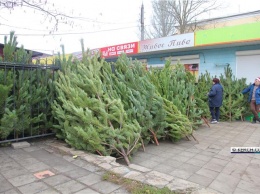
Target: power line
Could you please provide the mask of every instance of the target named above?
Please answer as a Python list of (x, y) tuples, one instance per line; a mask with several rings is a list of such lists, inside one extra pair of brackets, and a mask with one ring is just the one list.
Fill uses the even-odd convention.
[[(129, 27), (125, 27), (113, 29), (103, 30), (98, 31), (86, 32), (78, 32), (62, 33), (46, 34), (16, 34), (16, 36), (62, 36), (69, 35), (84, 34), (88, 34), (97, 33), (110, 31), (121, 30), (132, 28), (136, 28), (140, 26), (131, 26)], [(0, 34), (1, 35), (10, 35), (8, 34)]]

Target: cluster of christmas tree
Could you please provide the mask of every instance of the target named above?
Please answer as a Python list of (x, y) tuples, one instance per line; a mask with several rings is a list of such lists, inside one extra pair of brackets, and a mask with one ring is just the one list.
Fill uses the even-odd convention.
[(59, 76), (55, 83), (58, 98), (53, 105), (53, 113), (58, 122), (56, 133), (58, 137), (63, 139), (69, 144), (74, 147), (103, 155), (112, 155), (124, 158), (127, 164), (130, 163), (129, 158), (132, 152), (136, 150), (142, 145), (144, 149), (147, 143), (152, 142), (159, 144), (159, 140), (167, 138), (174, 140), (179, 139), (192, 133), (192, 126), (187, 116), (181, 113), (175, 105), (160, 94), (155, 86), (151, 81), (149, 74), (139, 62), (131, 60), (124, 55), (120, 56), (116, 63), (111, 64), (96, 56), (91, 58), (86, 56), (84, 52), (82, 61), (76, 61), (71, 59), (62, 61), (62, 69), (58, 74)]
[(0, 91), (1, 95), (0, 106), (0, 140), (6, 140), (9, 136), (11, 139), (23, 137), (38, 135), (46, 133), (46, 131), (52, 127), (51, 102), (54, 92), (51, 92), (53, 86), (49, 82), (51, 81), (50, 77), (51, 71), (46, 69), (38, 68), (32, 65), (32, 52), (28, 53), (23, 47), (17, 49), (17, 40), (13, 32), (11, 32), (9, 41), (5, 36), (5, 41), (2, 58), (0, 57), (1, 65), (2, 69), (0, 71)]

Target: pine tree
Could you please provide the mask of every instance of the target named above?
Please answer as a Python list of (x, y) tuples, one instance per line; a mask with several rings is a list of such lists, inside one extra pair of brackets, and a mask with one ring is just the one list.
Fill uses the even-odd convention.
[(207, 95), (212, 85), (212, 79), (214, 79), (210, 76), (209, 72), (204, 73), (206, 74), (201, 74), (198, 79), (198, 81), (195, 88), (195, 95), (196, 103), (200, 110), (202, 110), (202, 117), (206, 119), (211, 117), (210, 114), (208, 100), (208, 95)]
[(167, 61), (163, 69), (161, 70), (156, 69), (152, 69), (152, 72), (150, 76), (151, 81), (153, 82), (161, 96), (166, 99), (172, 102), (177, 107), (180, 112), (188, 117), (192, 124), (194, 128), (201, 124), (201, 117), (202, 111), (196, 104), (196, 100), (194, 96), (195, 92), (195, 77), (185, 70), (184, 66), (180, 64), (174, 66), (170, 66), (171, 62)]
[(224, 69), (224, 74), (221, 75), (220, 78), (221, 83), (224, 89), (223, 101), (223, 105), (220, 110), (221, 112), (219, 117), (223, 120), (227, 120), (231, 121), (239, 119), (241, 119), (243, 115), (247, 110), (247, 104), (246, 99), (242, 93), (241, 92), (246, 86), (246, 80), (244, 79), (238, 79), (234, 76), (232, 71), (230, 67), (229, 66)]
[[(89, 57), (84, 59), (83, 63), (72, 64), (71, 59), (63, 62), (63, 72), (59, 72), (59, 78), (55, 83), (58, 96), (57, 100), (53, 103), (53, 113), (60, 124), (55, 126), (57, 130), (58, 137), (65, 139), (66, 142), (77, 149), (83, 149), (95, 153), (97, 152), (104, 155), (118, 155), (123, 157), (128, 165), (130, 163), (129, 156), (133, 150), (138, 148), (140, 145), (139, 141), (141, 129), (137, 121), (129, 120), (120, 99), (114, 99), (104, 92), (104, 88), (100, 73), (102, 68), (107, 64), (104, 60), (99, 61), (97, 57), (91, 58)], [(107, 84), (111, 84), (111, 82), (107, 82)]]
[[(45, 100), (45, 96), (42, 94), (46, 92), (46, 87), (42, 87), (34, 80), (39, 79), (40, 76), (34, 74), (38, 71), (24, 68), (31, 62), (32, 53), (27, 53), (23, 47), (23, 45), (20, 49), (16, 49), (17, 43), (15, 35), (14, 37), (14, 32), (10, 32), (10, 41), (7, 41), (7, 37), (5, 37), (5, 41), (3, 61), (8, 63), (5, 65), (9, 67), (1, 72), (6, 75), (0, 79), (6, 78), (0, 82), (4, 82), (5, 95), (1, 104), (1, 110), (5, 110), (2, 113), (1, 124), (1, 132), (0, 133), (4, 134), (1, 138), (7, 138), (9, 133), (14, 132), (14, 137), (18, 138), (20, 135), (24, 137), (28, 135), (32, 136), (33, 135), (39, 134), (38, 127), (39, 122), (41, 122), (43, 115), (39, 111), (35, 112), (35, 104), (41, 104), (41, 102)], [(16, 67), (15, 69), (13, 65), (15, 63)], [(3, 109), (3, 102), (5, 107)]]
[[(145, 144), (151, 141), (155, 141), (158, 146), (158, 139), (159, 139), (165, 136), (164, 129), (166, 126), (165, 118), (166, 114), (163, 108), (163, 100), (157, 93), (155, 88), (147, 76), (147, 72), (142, 65), (138, 61), (133, 61), (125, 55), (121, 55), (118, 59), (114, 65), (115, 72), (113, 77), (115, 77), (113, 85), (108, 87), (107, 92), (111, 91), (112, 87), (118, 94), (123, 103), (128, 116), (133, 120), (137, 120), (140, 125), (142, 129), (142, 139)], [(111, 73), (106, 73), (107, 76), (111, 75)]]

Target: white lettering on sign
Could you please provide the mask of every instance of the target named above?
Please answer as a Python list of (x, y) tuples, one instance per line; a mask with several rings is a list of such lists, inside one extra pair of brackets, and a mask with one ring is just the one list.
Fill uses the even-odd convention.
[(194, 33), (187, 33), (189, 34), (184, 34), (167, 37), (166, 37), (155, 39), (140, 41), (140, 53), (144, 52), (148, 52), (162, 50), (175, 49), (179, 48), (192, 47), (194, 46)]
[(135, 44), (133, 43), (131, 44), (126, 44), (117, 46), (116, 50), (117, 48), (118, 52), (119, 50), (123, 50), (128, 49), (135, 48)]

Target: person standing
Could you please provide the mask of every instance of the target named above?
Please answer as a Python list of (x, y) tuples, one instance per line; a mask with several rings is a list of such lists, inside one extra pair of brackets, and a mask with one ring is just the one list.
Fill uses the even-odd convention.
[(213, 84), (208, 94), (209, 107), (212, 119), (211, 122), (213, 124), (215, 124), (219, 122), (220, 112), (220, 107), (222, 106), (223, 98), (223, 88), (221, 84), (220, 85), (220, 80), (217, 78), (215, 78), (211, 81), (213, 81)]
[(260, 104), (260, 77), (257, 77), (254, 82), (254, 83), (249, 86), (250, 87), (245, 88), (242, 92), (242, 94), (245, 94), (249, 92), (249, 96), (248, 100), (250, 107), (250, 109), (254, 116), (252, 123), (256, 123), (256, 121), (260, 122), (259, 116), (258, 115)]

